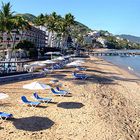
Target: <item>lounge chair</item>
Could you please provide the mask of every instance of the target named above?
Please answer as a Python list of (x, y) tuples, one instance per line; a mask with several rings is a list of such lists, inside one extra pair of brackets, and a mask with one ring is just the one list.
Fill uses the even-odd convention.
[(57, 91), (59, 92), (63, 92), (65, 94), (69, 94), (69, 92), (65, 90), (62, 90), (58, 87), (56, 87)]
[(85, 74), (78, 74), (74, 72), (73, 71), (72, 76), (76, 79), (84, 79), (85, 80), (88, 76)]
[(8, 113), (0, 112), (0, 119), (6, 119), (4, 120), (11, 118), (13, 118), (13, 115)]
[(33, 95), (35, 99), (39, 101), (39, 102), (43, 102), (46, 103), (51, 102), (52, 99), (50, 98), (44, 98), (38, 97), (40, 96), (36, 93), (33, 94)]
[(45, 68), (42, 70), (46, 73), (51, 73), (53, 71), (48, 69), (49, 68)]
[(23, 103), (31, 106), (34, 107), (38, 106), (40, 103), (41, 102), (38, 102), (28, 101), (26, 97), (24, 96), (22, 96), (21, 99)]
[(68, 93), (61, 91), (55, 91), (52, 87), (51, 90), (54, 95), (64, 96)]

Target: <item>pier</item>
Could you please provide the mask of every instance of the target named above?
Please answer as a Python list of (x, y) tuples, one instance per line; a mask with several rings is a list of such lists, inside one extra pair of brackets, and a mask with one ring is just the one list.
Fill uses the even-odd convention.
[(140, 52), (90, 52), (91, 55), (96, 56), (131, 56), (140, 55)]

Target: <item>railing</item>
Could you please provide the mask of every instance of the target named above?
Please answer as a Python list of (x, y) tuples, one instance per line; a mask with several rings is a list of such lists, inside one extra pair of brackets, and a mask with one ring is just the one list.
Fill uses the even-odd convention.
[(0, 74), (14, 73), (17, 72), (24, 72), (27, 70), (24, 69), (24, 65), (28, 62), (26, 61), (0, 61)]
[(22, 74), (10, 76), (0, 77), (0, 84), (9, 83), (14, 82), (27, 80), (35, 78), (40, 78), (45, 76), (44, 73), (43, 73), (37, 72), (39, 73), (32, 73)]

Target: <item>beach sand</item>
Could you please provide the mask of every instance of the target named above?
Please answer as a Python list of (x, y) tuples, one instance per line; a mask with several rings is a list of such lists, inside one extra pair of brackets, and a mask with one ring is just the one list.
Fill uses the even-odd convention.
[[(68, 68), (57, 71), (49, 74), (44, 78), (18, 82), (9, 84), (5, 84), (0, 86), (0, 92), (7, 93), (10, 97), (6, 99), (0, 101), (0, 111), (11, 113), (14, 115), (14, 119), (10, 120), (2, 121), (0, 119), (0, 140), (139, 140), (140, 138), (140, 79), (117, 67), (110, 63), (98, 58), (93, 57), (85, 60), (86, 63), (82, 64), (87, 67), (87, 71), (83, 72), (89, 75), (89, 78), (86, 80), (76, 80), (72, 78), (71, 73), (75, 68)], [(34, 91), (28, 90), (23, 89), (22, 86), (29, 83), (34, 81), (38, 81), (44, 83), (49, 84), (49, 81), (57, 78), (62, 84), (62, 89), (68, 90), (71, 94), (71, 96), (65, 97), (53, 96), (50, 90), (44, 90), (36, 91), (40, 96), (45, 97), (51, 97), (53, 100), (53, 102), (48, 104), (41, 104), (41, 106), (34, 108), (23, 105), (20, 99), (21, 95), (25, 95), (28, 99), (33, 101), (32, 95)]]

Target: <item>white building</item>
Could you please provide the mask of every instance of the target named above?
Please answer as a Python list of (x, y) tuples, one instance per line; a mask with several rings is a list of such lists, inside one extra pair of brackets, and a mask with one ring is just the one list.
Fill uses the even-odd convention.
[(88, 33), (89, 37), (90, 36), (96, 37), (95, 38), (100, 36), (100, 32), (95, 30), (93, 31)]
[(107, 43), (107, 40), (101, 37), (97, 38), (97, 41), (101, 43), (103, 46), (103, 47), (107, 47), (106, 46), (105, 44)]

